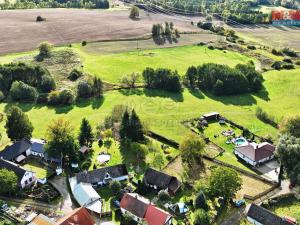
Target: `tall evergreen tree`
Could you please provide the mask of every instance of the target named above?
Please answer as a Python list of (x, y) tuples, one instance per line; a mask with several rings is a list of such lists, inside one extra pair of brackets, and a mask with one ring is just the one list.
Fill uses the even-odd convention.
[(7, 118), (5, 126), (8, 138), (9, 137), (13, 142), (20, 140), (24, 138), (30, 139), (32, 137), (32, 133), (34, 128), (28, 117), (19, 107), (15, 106), (13, 106), (10, 110), (7, 116)]
[(93, 92), (96, 97), (102, 97), (103, 95), (103, 83), (101, 79), (97, 77), (94, 77), (93, 80)]
[(128, 111), (126, 110), (123, 115), (122, 118), (120, 129), (120, 135), (121, 139), (130, 138), (128, 137), (130, 122), (130, 117)]
[(141, 122), (134, 109), (133, 109), (131, 114), (130, 121), (129, 138), (133, 141), (137, 142), (142, 141), (144, 140), (143, 127)]
[(86, 118), (83, 118), (81, 123), (79, 136), (78, 137), (79, 144), (82, 146), (90, 146), (91, 142), (92, 143), (94, 136), (92, 130), (92, 128), (89, 122)]

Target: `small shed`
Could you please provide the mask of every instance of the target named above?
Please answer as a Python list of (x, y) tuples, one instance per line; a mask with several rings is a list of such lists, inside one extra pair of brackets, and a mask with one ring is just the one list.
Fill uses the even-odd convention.
[(205, 120), (210, 121), (215, 121), (219, 120), (220, 116), (221, 115), (217, 112), (213, 112), (205, 114), (203, 116)]

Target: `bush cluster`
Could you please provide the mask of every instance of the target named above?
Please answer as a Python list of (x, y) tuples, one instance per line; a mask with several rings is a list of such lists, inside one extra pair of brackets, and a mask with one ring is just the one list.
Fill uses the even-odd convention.
[(262, 75), (256, 71), (254, 65), (250, 63), (246, 64), (238, 64), (235, 68), (231, 68), (226, 65), (221, 65), (212, 63), (208, 63), (197, 67), (197, 68), (193, 66), (188, 68), (185, 76), (185, 80), (188, 86), (192, 88), (198, 88), (206, 90), (211, 90), (216, 95), (225, 95), (238, 94), (250, 92), (255, 92), (259, 91), (262, 87), (263, 79)]
[(274, 117), (271, 115), (270, 115), (266, 112), (260, 107), (257, 107), (256, 112), (256, 117), (260, 120), (268, 124), (269, 124), (274, 127), (277, 127), (277, 123), (275, 121)]
[(177, 71), (172, 71), (169, 69), (160, 68), (156, 69), (151, 68), (147, 67), (143, 72), (142, 75), (147, 88), (151, 88), (160, 89), (173, 92), (177, 92), (181, 91), (181, 88), (180, 77)]
[(52, 91), (48, 96), (47, 100), (48, 104), (53, 106), (62, 105), (70, 105), (74, 104), (75, 100), (75, 96), (73, 92), (74, 91), (72, 91), (68, 89), (65, 89), (61, 91)]
[(0, 65), (0, 90), (5, 98), (10, 94), (13, 99), (17, 101), (32, 101), (36, 100), (37, 96), (37, 92), (46, 93), (50, 92), (50, 91), (55, 89), (56, 85), (54, 80), (51, 76), (48, 70), (38, 65), (34, 65), (22, 63), (10, 63), (12, 64)]

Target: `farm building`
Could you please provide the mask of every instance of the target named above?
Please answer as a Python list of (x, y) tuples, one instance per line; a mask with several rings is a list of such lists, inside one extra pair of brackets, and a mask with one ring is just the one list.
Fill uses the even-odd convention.
[(156, 190), (167, 190), (172, 194), (176, 194), (176, 192), (180, 189), (181, 185), (181, 182), (175, 177), (153, 169), (152, 168), (148, 168), (145, 173), (144, 176), (143, 180), (144, 182), (147, 186)]
[(19, 165), (7, 160), (1, 159), (0, 160), (0, 169), (6, 169), (15, 173), (18, 179), (19, 186), (22, 188), (28, 187), (34, 183), (35, 183), (36, 179), (37, 179), (34, 172), (28, 171)]
[(126, 193), (121, 200), (120, 205), (121, 211), (123, 214), (127, 214), (131, 215), (134, 219), (135, 221), (140, 222), (143, 224), (152, 225), (168, 225), (172, 224), (172, 216), (167, 212), (159, 208), (154, 205), (147, 199), (135, 193)]
[(220, 116), (221, 115), (217, 112), (210, 112), (212, 113), (208, 113), (201, 116), (203, 117), (199, 118), (202, 120), (211, 121), (215, 121), (219, 120)]
[(290, 222), (285, 219), (278, 216), (272, 212), (262, 207), (252, 203), (247, 213), (247, 220), (253, 224), (258, 225), (292, 225), (294, 224)]
[(256, 166), (260, 164), (270, 160), (274, 158), (275, 146), (269, 143), (265, 142), (261, 143), (262, 144), (257, 144), (253, 142), (252, 143), (246, 142), (245, 144), (241, 145), (235, 147), (234, 153), (241, 159), (253, 166)]
[(127, 180), (128, 178), (128, 172), (125, 164), (120, 164), (118, 165), (96, 169), (92, 171), (86, 171), (79, 173), (76, 175), (77, 183), (88, 183), (94, 185), (92, 186), (96, 186), (100, 185), (101, 186), (109, 183), (110, 181), (115, 180), (120, 181)]

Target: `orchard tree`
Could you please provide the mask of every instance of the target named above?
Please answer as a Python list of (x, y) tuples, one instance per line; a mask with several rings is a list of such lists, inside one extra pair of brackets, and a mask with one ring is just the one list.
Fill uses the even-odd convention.
[(203, 171), (204, 167), (204, 162), (203, 164), (202, 156), (204, 152), (205, 143), (203, 139), (202, 139), (197, 135), (193, 133), (190, 133), (184, 137), (182, 142), (181, 142), (179, 147), (181, 151), (181, 155), (183, 163), (184, 168), (188, 178), (194, 180), (199, 179), (201, 171)]
[(77, 155), (79, 147), (73, 134), (73, 130), (74, 130), (69, 121), (67, 121), (61, 118), (55, 120), (49, 125), (46, 133), (47, 141), (48, 141), (45, 147), (46, 152), (52, 157), (58, 157), (56, 158), (64, 157), (64, 159), (67, 155), (70, 159), (77, 159)]
[(227, 201), (231, 198), (233, 198), (237, 192), (241, 189), (242, 185), (242, 180), (240, 176), (236, 170), (230, 168), (224, 167), (218, 167), (214, 169), (213, 169), (210, 177), (209, 178), (209, 186), (210, 194), (215, 197), (222, 197)]
[(79, 144), (82, 146), (90, 146), (93, 141), (94, 136), (92, 130), (92, 128), (89, 122), (86, 118), (83, 118), (81, 123), (80, 130), (78, 138)]
[(15, 106), (12, 106), (7, 115), (7, 118), (5, 126), (7, 135), (13, 142), (20, 140), (24, 138), (30, 139), (32, 137), (32, 133), (34, 128), (28, 117), (19, 107)]
[(163, 155), (159, 152), (155, 154), (152, 164), (154, 167), (160, 170), (161, 170), (164, 165), (165, 160), (164, 159)]
[(5, 169), (0, 169), (0, 184), (1, 182), (0, 189), (0, 194), (7, 194), (11, 195), (13, 193), (17, 190), (18, 183), (18, 179), (15, 173), (12, 171)]
[(137, 6), (133, 6), (131, 9), (129, 17), (133, 19), (135, 19), (139, 17), (139, 8)]

